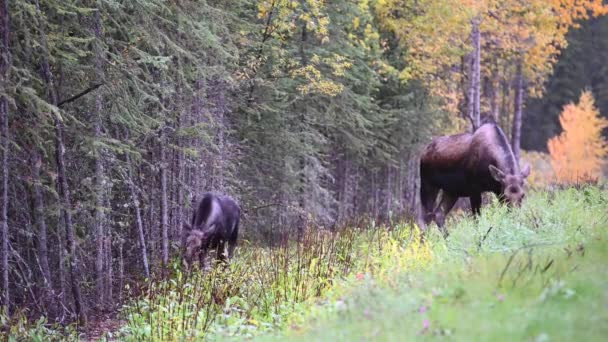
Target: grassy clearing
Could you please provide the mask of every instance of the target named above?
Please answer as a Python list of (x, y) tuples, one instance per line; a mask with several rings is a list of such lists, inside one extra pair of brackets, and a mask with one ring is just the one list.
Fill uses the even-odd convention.
[[(298, 244), (286, 238), (272, 247), (243, 246), (228, 267), (214, 267), (207, 273), (182, 274), (176, 261), (173, 277), (168, 280), (150, 282), (140, 289), (143, 293), (123, 308), (121, 315), (127, 325), (107, 337), (128, 341), (227, 340), (249, 338), (265, 340), (346, 340), (357, 339), (392, 340), (435, 338), (441, 336), (457, 340), (565, 340), (580, 336), (586, 340), (605, 340), (608, 334), (608, 282), (606, 277), (608, 250), (608, 192), (597, 187), (531, 193), (521, 209), (511, 210), (495, 204), (485, 208), (481, 217), (455, 216), (448, 224), (451, 235), (445, 240), (436, 229), (431, 229), (422, 243), (417, 229), (405, 224), (389, 227), (348, 228), (334, 233), (310, 230)], [(50, 329), (42, 322), (29, 329), (27, 324), (14, 325), (8, 336), (42, 340), (59, 336), (57, 330)]]
[(367, 276), (348, 291), (309, 316), (302, 325), (259, 338), (263, 340), (289, 339), (302, 340), (421, 340), (441, 337), (456, 340), (505, 340), (564, 341), (579, 337), (586, 341), (599, 341), (608, 338), (608, 220), (608, 193), (592, 188), (579, 190), (569, 189), (553, 193), (534, 193), (521, 210), (511, 211), (497, 206), (488, 208), (480, 219), (465, 218), (456, 220), (450, 225), (452, 233), (446, 242), (433, 237), (430, 241), (434, 262), (424, 271), (398, 271), (382, 276)]
[[(428, 271), (396, 275), (392, 283), (366, 279), (352, 293), (335, 302), (332, 314), (318, 315), (308, 321), (306, 327), (284, 333), (294, 340), (402, 340), (427, 339), (445, 336), (455, 340), (541, 341), (545, 340), (564, 341), (580, 338), (585, 341), (604, 341), (608, 335), (608, 283), (607, 276), (608, 243), (605, 236), (583, 245), (571, 246), (568, 250), (536, 248), (527, 248), (505, 255), (479, 256), (464, 262), (447, 262)], [(280, 340), (286, 336), (263, 337), (262, 340)]]

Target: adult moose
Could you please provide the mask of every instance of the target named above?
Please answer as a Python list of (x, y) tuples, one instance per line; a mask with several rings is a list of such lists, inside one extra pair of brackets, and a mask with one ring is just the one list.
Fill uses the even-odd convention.
[(193, 214), (191, 224), (184, 224), (184, 230), (185, 244), (184, 263), (188, 268), (198, 259), (202, 268), (209, 249), (216, 248), (216, 259), (224, 261), (226, 260), (224, 253), (226, 241), (228, 244), (228, 258), (232, 258), (237, 243), (240, 215), (240, 209), (237, 203), (231, 198), (227, 196), (221, 196), (210, 193), (206, 193), (199, 203)]
[[(421, 188), (420, 192), (423, 218), (425, 224), (435, 221), (446, 236), (448, 234), (443, 227), (447, 215), (459, 197), (469, 197), (473, 214), (479, 214), (482, 200), (482, 192), (494, 192), (501, 202), (511, 205), (519, 205), (524, 197), (524, 179), (531, 173), (528, 165), (521, 171), (504, 133), (500, 127), (494, 123), (486, 123), (480, 127), (473, 133), (437, 137), (425, 148), (421, 156), (420, 167)], [(435, 202), (440, 190), (442, 190), (442, 200), (435, 209)]]

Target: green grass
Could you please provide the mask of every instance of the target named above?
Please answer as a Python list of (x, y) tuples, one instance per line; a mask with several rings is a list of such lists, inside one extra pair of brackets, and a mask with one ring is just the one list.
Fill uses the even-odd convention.
[(576, 338), (586, 341), (602, 341), (608, 338), (608, 241), (603, 237), (577, 248), (571, 245), (570, 251), (539, 247), (520, 250), (517, 254), (482, 256), (473, 257), (465, 262), (449, 262), (423, 272), (396, 274), (397, 286), (390, 286), (371, 279), (364, 281), (355, 291), (333, 304), (339, 308), (330, 314), (318, 316), (308, 322), (304, 332), (292, 330), (286, 333), (292, 340), (400, 340), (431, 339), (442, 335), (454, 340), (527, 341), (549, 339), (553, 341), (570, 341)]
[(478, 220), (468, 217), (455, 219), (450, 225), (451, 235), (445, 242), (434, 233), (430, 238), (435, 261), (425, 270), (396, 270), (389, 274), (369, 276), (358, 282), (349, 283), (347, 291), (318, 307), (300, 324), (259, 338), (263, 340), (367, 340), (390, 341), (440, 339), (464, 341), (570, 341), (576, 338), (582, 341), (604, 341), (608, 339), (608, 193), (593, 188), (569, 189), (553, 193), (534, 193), (520, 210), (510, 210), (497, 206), (488, 207)]

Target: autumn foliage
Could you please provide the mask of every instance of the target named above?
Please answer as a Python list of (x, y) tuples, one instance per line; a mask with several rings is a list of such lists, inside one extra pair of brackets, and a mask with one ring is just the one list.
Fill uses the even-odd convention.
[(550, 185), (556, 178), (552, 165), (551, 156), (547, 153), (535, 151), (522, 151), (520, 165), (530, 165), (531, 174), (526, 178), (528, 186), (535, 188), (543, 188)]
[(608, 153), (608, 144), (602, 136), (602, 130), (608, 126), (608, 120), (600, 117), (599, 112), (594, 104), (594, 98), (590, 91), (583, 91), (578, 104), (571, 103), (565, 106), (559, 120), (564, 131), (560, 135), (550, 139), (548, 143), (548, 147), (551, 157), (551, 163), (558, 181), (565, 183), (592, 182), (597, 180), (601, 176), (602, 166)]

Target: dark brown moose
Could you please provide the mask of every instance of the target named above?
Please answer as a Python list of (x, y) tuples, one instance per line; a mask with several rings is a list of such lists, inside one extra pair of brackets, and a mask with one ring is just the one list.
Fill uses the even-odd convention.
[[(455, 135), (437, 137), (425, 148), (421, 156), (420, 165), (422, 218), (425, 225), (434, 220), (446, 236), (448, 234), (443, 227), (447, 215), (459, 197), (469, 197), (472, 210), (475, 215), (479, 214), (482, 201), (482, 193), (489, 192), (496, 194), (501, 202), (511, 205), (520, 205), (524, 197), (524, 179), (531, 173), (528, 165), (521, 171), (505, 135), (501, 128), (493, 123), (487, 123), (478, 128), (474, 133), (467, 133)], [(440, 190), (442, 190), (441, 202), (435, 208), (435, 202)]]
[(186, 267), (189, 268), (198, 260), (202, 269), (209, 249), (216, 248), (216, 259), (226, 261), (225, 254), (225, 243), (228, 242), (228, 258), (232, 258), (237, 243), (240, 215), (240, 209), (237, 203), (231, 198), (227, 196), (223, 196), (207, 193), (202, 198), (195, 210), (190, 225), (184, 224), (185, 243), (184, 262)]

